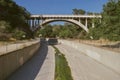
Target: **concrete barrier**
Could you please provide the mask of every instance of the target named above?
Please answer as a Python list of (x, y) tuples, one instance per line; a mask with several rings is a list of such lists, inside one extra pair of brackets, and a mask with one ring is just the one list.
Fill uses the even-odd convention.
[(114, 52), (107, 50), (103, 49), (88, 45), (77, 42), (64, 40), (59, 40), (59, 42), (72, 47), (75, 48), (86, 55), (98, 61), (108, 67), (119, 73), (120, 73), (120, 53)]
[(38, 49), (40, 47), (40, 43), (36, 43), (36, 44), (31, 45), (22, 49), (17, 50), (6, 54), (0, 56), (0, 80), (4, 80), (5, 79), (10, 75), (12, 74), (10, 73), (12, 73), (21, 66), (29, 59), (31, 58)]

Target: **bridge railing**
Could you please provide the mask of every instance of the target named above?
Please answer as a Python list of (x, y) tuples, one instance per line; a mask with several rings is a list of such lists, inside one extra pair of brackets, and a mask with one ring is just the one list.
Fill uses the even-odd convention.
[(40, 17), (45, 18), (51, 18), (55, 17), (68, 18), (102, 18), (102, 16), (100, 15), (31, 15), (31, 18), (40, 18), (38, 17), (42, 18)]

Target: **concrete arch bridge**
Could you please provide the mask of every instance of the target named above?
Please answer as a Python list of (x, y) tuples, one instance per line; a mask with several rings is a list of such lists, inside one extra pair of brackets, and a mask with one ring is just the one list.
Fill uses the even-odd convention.
[[(93, 19), (99, 19), (99, 22), (101, 22), (101, 20), (102, 16), (100, 15), (31, 15), (30, 19), (28, 20), (27, 21), (29, 25), (30, 25), (32, 30), (34, 31), (40, 28), (46, 24), (51, 23), (49, 22), (62, 21), (69, 22), (74, 24), (80, 27), (86, 31), (87, 32), (89, 32), (88, 27), (88, 19), (90, 19), (92, 24), (91, 26), (94, 28), (95, 27)], [(85, 23), (82, 23), (81, 20), (84, 19), (85, 21)]]

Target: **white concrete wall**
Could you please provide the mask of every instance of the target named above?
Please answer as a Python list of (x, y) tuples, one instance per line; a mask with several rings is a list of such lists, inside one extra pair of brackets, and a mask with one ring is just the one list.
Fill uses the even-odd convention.
[(59, 40), (60, 43), (70, 46), (77, 49), (78, 50), (82, 52), (88, 56), (96, 60), (110, 68), (114, 70), (119, 73), (120, 73), (120, 53), (114, 52), (107, 50), (103, 49), (88, 45), (76, 42), (72, 41), (63, 40)]
[(5, 79), (9, 76), (17, 69), (21, 66), (32, 57), (39, 48), (40, 47), (40, 43), (36, 43), (36, 44), (31, 45), (21, 49), (19, 49), (15, 51), (7, 53), (3, 55), (0, 55), (0, 80), (4, 80)]

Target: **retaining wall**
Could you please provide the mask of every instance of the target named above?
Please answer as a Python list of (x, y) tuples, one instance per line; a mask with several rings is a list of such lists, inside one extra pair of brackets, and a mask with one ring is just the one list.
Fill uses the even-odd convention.
[(31, 45), (22, 49), (17, 50), (6, 54), (0, 56), (0, 80), (4, 80), (5, 79), (10, 75), (12, 74), (10, 73), (12, 73), (21, 66), (29, 59), (31, 58), (38, 49), (40, 47), (40, 43), (36, 43), (36, 44)]
[(117, 72), (120, 73), (120, 53), (114, 52), (107, 50), (103, 49), (88, 45), (77, 42), (64, 40), (59, 40), (59, 42), (72, 47), (75, 48), (88, 56), (94, 59), (107, 66)]

